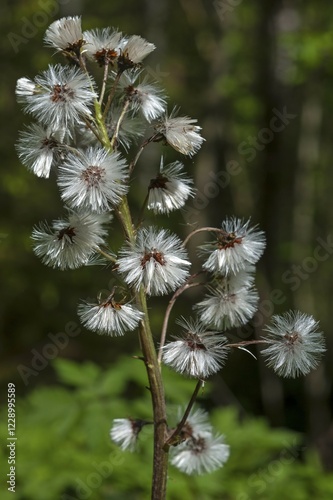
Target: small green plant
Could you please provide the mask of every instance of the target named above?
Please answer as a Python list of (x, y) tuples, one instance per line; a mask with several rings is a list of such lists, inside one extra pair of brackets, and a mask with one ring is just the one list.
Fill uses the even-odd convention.
[[(109, 430), (111, 417), (116, 414), (136, 415), (144, 420), (150, 418), (149, 393), (144, 387), (146, 375), (143, 365), (138, 364), (134, 374), (131, 359), (123, 358), (105, 371), (93, 363), (78, 364), (64, 359), (58, 359), (54, 363), (60, 385), (35, 388), (26, 398), (17, 400), (17, 436), (19, 445), (16, 496), (18, 500), (32, 499), (37, 500), (117, 500), (121, 499), (144, 500), (149, 497), (152, 453), (151, 447), (152, 427), (144, 427), (140, 436), (139, 453), (122, 452), (113, 442), (104, 439)], [(232, 450), (227, 466), (211, 474), (208, 481), (206, 476), (188, 476), (173, 468), (169, 472), (168, 496), (169, 500), (219, 500), (223, 498), (229, 500), (280, 500), (282, 496), (287, 500), (307, 500), (311, 497), (327, 499), (333, 495), (333, 486), (330, 475), (323, 474), (316, 454), (304, 447), (301, 435), (288, 430), (270, 429), (264, 419), (240, 418), (233, 408), (212, 411), (211, 420), (217, 430), (226, 433)], [(177, 422), (178, 408), (192, 394), (192, 382), (165, 368), (165, 379), (170, 412), (168, 416), (171, 422)], [(0, 456), (0, 469), (6, 471), (7, 455), (6, 450), (2, 449)], [(129, 399), (124, 397), (129, 385), (135, 388), (135, 397)], [(5, 436), (7, 423), (3, 416), (0, 422), (0, 430)], [(1, 499), (12, 499), (12, 493), (3, 490)]]

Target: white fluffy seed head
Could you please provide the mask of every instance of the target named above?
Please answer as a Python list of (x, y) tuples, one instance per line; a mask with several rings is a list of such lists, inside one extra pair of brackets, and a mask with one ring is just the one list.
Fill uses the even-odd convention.
[(181, 241), (177, 236), (164, 229), (160, 230), (154, 227), (149, 227), (138, 230), (136, 241), (133, 245), (128, 245), (122, 248), (119, 254), (118, 262), (118, 270), (124, 277), (125, 282), (138, 291), (142, 285), (149, 295), (163, 295), (174, 290), (184, 283), (189, 275), (188, 269), (191, 265)]
[(255, 264), (260, 258), (263, 253), (266, 244), (264, 232), (257, 229), (257, 226), (249, 227), (250, 221), (245, 222), (241, 219), (232, 217), (225, 220), (222, 224), (220, 233), (214, 233), (215, 241), (201, 246), (200, 249), (200, 254), (206, 257), (203, 268), (208, 271), (219, 274), (233, 274), (245, 268), (250, 264)]
[(227, 339), (221, 335), (214, 332), (207, 331), (206, 327), (197, 321), (192, 319), (186, 320), (182, 319), (179, 323), (183, 330), (181, 336), (175, 337), (175, 340), (166, 344), (163, 349), (163, 362), (178, 372), (195, 378), (204, 380), (221, 369), (227, 356), (228, 350), (225, 346)]
[(268, 365), (279, 375), (285, 377), (295, 377), (308, 374), (311, 370), (317, 367), (325, 350), (325, 341), (322, 332), (318, 331), (318, 324), (312, 316), (296, 311), (290, 311), (281, 315), (276, 315), (272, 317), (271, 324), (266, 327), (268, 347), (264, 348), (261, 352), (266, 359)]

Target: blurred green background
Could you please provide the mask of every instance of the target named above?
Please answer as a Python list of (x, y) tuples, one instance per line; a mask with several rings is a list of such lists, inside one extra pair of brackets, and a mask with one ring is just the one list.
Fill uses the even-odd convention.
[[(123, 467), (114, 465), (114, 473), (99, 474), (102, 482), (89, 493), (75, 491), (77, 478), (84, 482), (94, 470), (92, 463), (117, 454), (107, 435), (112, 418), (132, 415), (133, 410), (146, 417), (150, 402), (143, 388), (146, 383), (141, 365), (123, 354), (138, 354), (139, 346), (130, 335), (117, 340), (91, 334), (80, 327), (76, 314), (77, 302), (110, 287), (111, 271), (100, 266), (64, 272), (44, 267), (32, 252), (30, 236), (33, 225), (44, 219), (53, 220), (63, 213), (55, 181), (35, 178), (18, 162), (14, 145), (24, 124), (30, 122), (15, 101), (15, 81), (23, 76), (32, 78), (50, 63), (62, 60), (41, 42), (47, 25), (62, 16), (83, 15), (83, 29), (114, 26), (124, 33), (141, 35), (158, 47), (147, 61), (149, 73), (169, 94), (169, 109), (180, 104), (182, 114), (198, 118), (206, 142), (197, 156), (184, 160), (188, 172), (194, 177), (198, 192), (185, 211), (169, 217), (147, 217), (147, 222), (167, 226), (183, 236), (196, 225), (218, 225), (227, 214), (251, 219), (267, 233), (268, 247), (258, 267), (257, 284), (261, 299), (259, 311), (248, 327), (232, 333), (242, 339), (259, 336), (270, 316), (295, 307), (317, 318), (326, 337), (328, 350), (319, 369), (302, 379), (283, 381), (243, 352), (233, 353), (224, 370), (208, 383), (201, 404), (213, 412), (214, 422), (232, 446), (232, 457), (223, 470), (197, 480), (189, 480), (171, 471), (169, 499), (276, 499), (331, 498), (333, 459), (332, 395), (333, 354), (331, 325), (333, 252), (332, 207), (333, 22), (333, 8), (329, 0), (309, 1), (181, 0), (45, 1), (17, 0), (0, 4), (1, 48), (1, 198), (0, 253), (1, 257), (0, 346), (1, 401), (5, 406), (7, 381), (15, 382), (19, 402), (18, 425), (19, 441), (17, 483), (17, 499), (91, 498), (96, 499), (147, 498), (150, 444), (148, 436), (143, 448), (146, 460), (126, 454)], [(154, 145), (142, 155), (136, 174), (133, 210), (140, 208), (151, 174), (159, 165), (161, 145)], [(173, 405), (185, 402), (193, 384), (167, 372), (169, 403)], [(150, 302), (153, 325), (157, 339), (167, 298)], [(200, 295), (188, 293), (175, 309), (174, 317), (189, 311)], [(162, 148), (167, 162), (180, 158), (171, 149)], [(52, 336), (73, 333), (56, 348)], [(116, 233), (111, 235), (113, 249), (119, 248), (122, 240)], [(4, 450), (1, 470), (7, 469)]]

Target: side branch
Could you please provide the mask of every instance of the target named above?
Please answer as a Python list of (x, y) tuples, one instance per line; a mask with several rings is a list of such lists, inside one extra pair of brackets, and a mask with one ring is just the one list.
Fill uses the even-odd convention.
[(175, 303), (178, 297), (186, 290), (193, 287), (203, 284), (199, 282), (193, 283), (189, 282), (201, 273), (197, 273), (189, 277), (189, 280), (178, 289), (176, 291), (170, 300), (166, 310), (162, 327), (160, 341), (159, 351), (158, 356), (158, 361), (160, 365), (162, 357), (163, 348), (165, 344), (167, 330), (170, 314)]

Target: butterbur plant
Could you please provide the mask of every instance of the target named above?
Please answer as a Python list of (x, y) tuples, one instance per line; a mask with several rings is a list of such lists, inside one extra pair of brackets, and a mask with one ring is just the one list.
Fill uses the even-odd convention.
[[(193, 181), (181, 159), (170, 163), (166, 160), (169, 148), (186, 157), (193, 157), (204, 143), (197, 120), (181, 114), (178, 107), (168, 108), (165, 92), (145, 75), (144, 60), (156, 47), (138, 35), (127, 36), (112, 28), (82, 31), (80, 17), (68, 17), (53, 22), (45, 33), (45, 44), (65, 58), (66, 64), (54, 64), (33, 79), (25, 77), (18, 80), (16, 90), (18, 100), (35, 121), (20, 134), (17, 145), (19, 159), (35, 176), (48, 178), (54, 170), (65, 213), (51, 222), (42, 222), (33, 229), (34, 252), (44, 264), (63, 271), (102, 262), (111, 264), (104, 269), (107, 283), (112, 273), (115, 285), (108, 296), (82, 301), (78, 306), (78, 316), (88, 331), (113, 337), (138, 334), (142, 360), (145, 364), (152, 403), (151, 421), (144, 421), (134, 416), (115, 415), (110, 428), (110, 437), (121, 449), (135, 452), (142, 428), (147, 425), (153, 425), (154, 455), (152, 469), (152, 499), (164, 499), (166, 495), (168, 461), (185, 474), (208, 474), (227, 463), (230, 451), (227, 440), (212, 428), (207, 413), (196, 407), (196, 400), (207, 378), (223, 369), (231, 349), (247, 350), (253, 344), (261, 345), (263, 357), (278, 375), (289, 377), (304, 375), (317, 366), (325, 349), (323, 336), (316, 321), (309, 315), (296, 311), (273, 317), (265, 338), (236, 342), (228, 340), (228, 329), (242, 326), (253, 317), (258, 307), (259, 295), (255, 288), (255, 266), (265, 250), (265, 233), (250, 221), (234, 217), (221, 217), (221, 226), (196, 228), (184, 238), (158, 225), (159, 215), (181, 209), (194, 193)], [(170, 425), (164, 393), (163, 363), (183, 376), (194, 379), (193, 396), (180, 408), (177, 423)], [(143, 150), (154, 142), (166, 146), (158, 164), (151, 165), (151, 178), (139, 217), (134, 216), (131, 199), (133, 174), (140, 176), (138, 161)], [(172, 326), (169, 320), (173, 306), (192, 286), (202, 290), (202, 298), (193, 307), (192, 317), (180, 317)], [(148, 305), (151, 296), (168, 296), (160, 336), (152, 336)], [(193, 269), (187, 243), (200, 231), (206, 234), (208, 240), (197, 249), (202, 268)], [(116, 251), (109, 249), (115, 231), (122, 231), (123, 243)], [(100, 74), (96, 82), (90, 71), (95, 64), (94, 74)], [(145, 222), (154, 214), (154, 225)]]

